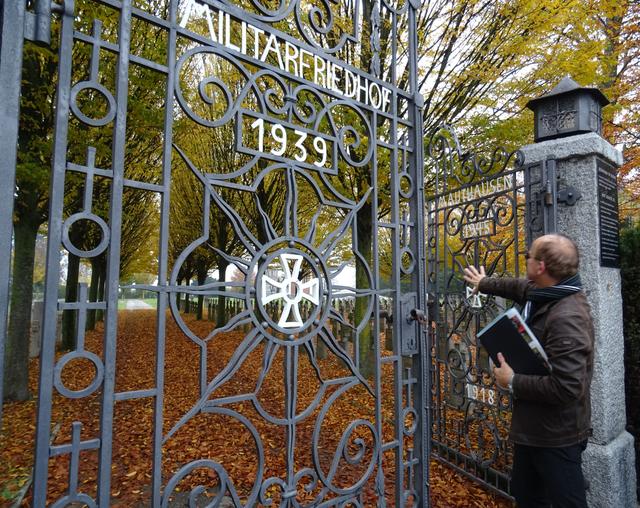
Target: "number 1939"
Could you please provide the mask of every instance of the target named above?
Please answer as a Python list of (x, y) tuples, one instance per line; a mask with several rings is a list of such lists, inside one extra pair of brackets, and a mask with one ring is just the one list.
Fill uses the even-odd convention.
[(331, 162), (331, 142), (320, 136), (314, 136), (304, 131), (275, 122), (273, 123), (266, 121), (263, 117), (258, 117), (249, 126), (252, 137), (243, 140), (251, 145), (247, 147), (253, 153), (258, 153), (279, 160), (283, 158), (292, 159), (302, 164), (320, 168), (327, 168)]

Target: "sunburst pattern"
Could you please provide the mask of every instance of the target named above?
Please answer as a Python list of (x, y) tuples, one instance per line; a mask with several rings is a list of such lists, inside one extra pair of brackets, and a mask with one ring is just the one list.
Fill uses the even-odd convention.
[[(248, 324), (248, 331), (223, 369), (211, 379), (205, 379), (206, 373), (201, 373), (201, 397), (175, 424), (164, 437), (166, 441), (195, 416), (203, 412), (215, 412), (236, 402), (249, 400), (260, 415), (272, 423), (290, 428), (319, 409), (331, 387), (338, 388), (324, 405), (315, 427), (320, 428), (329, 405), (335, 401), (335, 396), (361, 384), (375, 398), (375, 393), (367, 379), (362, 375), (352, 357), (333, 332), (332, 322), (358, 330), (358, 325), (350, 325), (334, 307), (333, 300), (348, 292), (352, 296), (369, 300), (366, 315), (371, 315), (375, 290), (335, 284), (336, 278), (345, 267), (332, 265), (336, 247), (355, 230), (356, 215), (368, 198), (370, 190), (356, 204), (345, 199), (338, 203), (335, 199), (340, 194), (331, 187), (332, 199), (327, 199), (315, 179), (303, 169), (287, 165), (273, 165), (271, 171), (282, 171), (287, 186), (283, 220), (275, 221), (258, 206), (264, 231), (268, 232), (268, 239), (262, 243), (217, 189), (220, 182), (198, 170), (183, 151), (175, 147), (186, 165), (203, 185), (205, 211), (212, 202), (229, 220), (245, 251), (242, 256), (230, 256), (219, 251), (244, 277), (244, 282), (235, 282), (235, 292), (224, 295), (242, 300), (242, 308), (223, 328), (215, 329), (204, 338), (198, 337), (186, 326), (177, 308), (176, 291), (172, 292), (170, 300), (173, 315), (183, 332), (201, 348), (201, 365), (206, 365), (207, 343), (220, 333), (239, 329)], [(296, 391), (291, 389), (283, 414), (274, 414), (265, 408), (257, 396), (278, 354), (284, 349), (284, 358), (297, 358), (302, 347), (318, 377), (319, 389), (311, 403), (299, 409)], [(317, 238), (318, 209), (304, 235), (300, 236), (297, 212), (300, 180), (312, 187), (321, 207), (341, 208), (341, 220), (335, 229), (321, 238)], [(232, 379), (252, 352), (263, 346), (262, 368), (251, 391), (224, 398), (216, 398), (217, 390)], [(373, 455), (368, 455), (366, 461), (371, 460), (360, 479), (349, 488), (338, 489), (344, 493), (355, 492), (372, 473), (379, 452), (377, 431), (369, 421), (355, 420), (342, 436), (342, 450), (353, 440), (354, 427), (368, 428), (372, 435)], [(317, 346), (320, 342), (347, 367), (352, 375), (337, 379), (323, 379), (317, 359)], [(172, 286), (177, 289), (176, 280), (181, 263), (197, 248), (208, 242), (208, 224), (205, 220), (202, 236), (193, 242), (176, 261), (171, 279)], [(221, 294), (229, 282), (215, 282), (211, 284), (188, 288), (190, 292), (208, 296)], [(287, 365), (284, 383), (289, 386), (296, 386), (296, 366)], [(318, 476), (325, 478), (325, 492), (335, 489), (330, 485), (336, 472), (335, 467), (329, 472), (317, 471)], [(269, 478), (256, 483), (253, 498), (268, 484), (281, 484), (281, 479)], [(369, 276), (369, 288), (373, 286), (370, 268), (358, 253), (353, 252)], [(291, 434), (290, 448), (295, 448), (295, 430)], [(353, 461), (363, 461), (365, 456), (362, 452)], [(244, 424), (252, 430), (251, 422), (244, 420)], [(294, 483), (286, 488), (296, 490)], [(304, 303), (306, 312), (300, 312)]]

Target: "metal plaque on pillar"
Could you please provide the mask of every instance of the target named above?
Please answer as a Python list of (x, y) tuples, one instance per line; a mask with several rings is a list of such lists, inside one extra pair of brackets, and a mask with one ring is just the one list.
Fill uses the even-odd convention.
[(620, 268), (619, 242), (619, 222), (617, 192), (617, 172), (615, 167), (601, 159), (597, 160), (598, 216), (600, 246), (600, 266), (605, 267)]

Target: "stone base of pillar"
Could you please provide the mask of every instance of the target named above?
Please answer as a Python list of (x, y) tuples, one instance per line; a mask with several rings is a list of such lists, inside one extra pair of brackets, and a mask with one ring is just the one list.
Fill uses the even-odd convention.
[(638, 508), (635, 478), (635, 459), (634, 455), (633, 436), (624, 430), (616, 438), (605, 445), (590, 442), (583, 454), (583, 472), (589, 484), (587, 495), (588, 504), (590, 508)]

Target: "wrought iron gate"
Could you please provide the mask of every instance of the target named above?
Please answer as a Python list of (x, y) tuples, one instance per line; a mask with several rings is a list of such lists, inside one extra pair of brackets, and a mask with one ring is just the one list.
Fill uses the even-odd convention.
[[(65, 0), (61, 3), (38, 0), (33, 12), (26, 11), (26, 1), (4, 2), (5, 34), (38, 41), (57, 49), (57, 81), (45, 298), (39, 384), (33, 506), (63, 506), (75, 502), (104, 507), (133, 492), (141, 505), (168, 506), (181, 502), (193, 506), (427, 506), (429, 439), (425, 395), (430, 389), (420, 308), (425, 309), (421, 100), (417, 88), (415, 2), (274, 2), (198, 0)], [(155, 217), (154, 229), (158, 239), (155, 282), (135, 286), (121, 283), (122, 252), (132, 238), (131, 211), (136, 203)], [(152, 291), (157, 301), (148, 358), (138, 365), (127, 361), (127, 347), (143, 338), (128, 331), (136, 323), (117, 310), (121, 292)], [(75, 300), (58, 302), (62, 261), (75, 254), (86, 267), (98, 258), (106, 263), (104, 294), (91, 301), (83, 283)], [(56, 355), (56, 315), (60, 311), (77, 313), (76, 349)], [(213, 322), (198, 322), (180, 311), (185, 296), (196, 296), (226, 311)], [(216, 258), (217, 278), (185, 286), (187, 267), (200, 254)], [(169, 351), (177, 348), (194, 375), (196, 389), (192, 394), (168, 363)], [(100, 341), (85, 335), (86, 316), (97, 310), (105, 315)], [(380, 339), (388, 315), (394, 315), (390, 351)], [(50, 478), (69, 473), (65, 492), (52, 491)], [(144, 382), (128, 383), (125, 376), (132, 368), (147, 372)], [(118, 441), (125, 428), (140, 438), (136, 447)], [(74, 363), (85, 372), (85, 384), (69, 381)], [(201, 210), (175, 221), (191, 198)], [(95, 418), (75, 417), (73, 411), (89, 406)], [(15, 167), (3, 166), (4, 175), (12, 182)], [(381, 57), (380, 34), (390, 41)], [(408, 38), (397, 32), (408, 25)], [(9, 50), (3, 42), (3, 63)]]
[(485, 266), (488, 275), (517, 277), (524, 274), (526, 267), (524, 254), (532, 239), (545, 232), (551, 232), (546, 216), (544, 200), (545, 182), (551, 183), (544, 175), (542, 165), (526, 166), (520, 153), (497, 149), (486, 155), (464, 152), (453, 131), (444, 129), (431, 138), (426, 159), (426, 186), (428, 282), (427, 287), (430, 299), (431, 349), (432, 449), (435, 457), (493, 490), (508, 495), (510, 491), (511, 448), (507, 441), (511, 412), (511, 397), (495, 384), (485, 350), (476, 346), (476, 332), (512, 303), (500, 298), (479, 293), (474, 295), (463, 279), (463, 269), (467, 266)]

